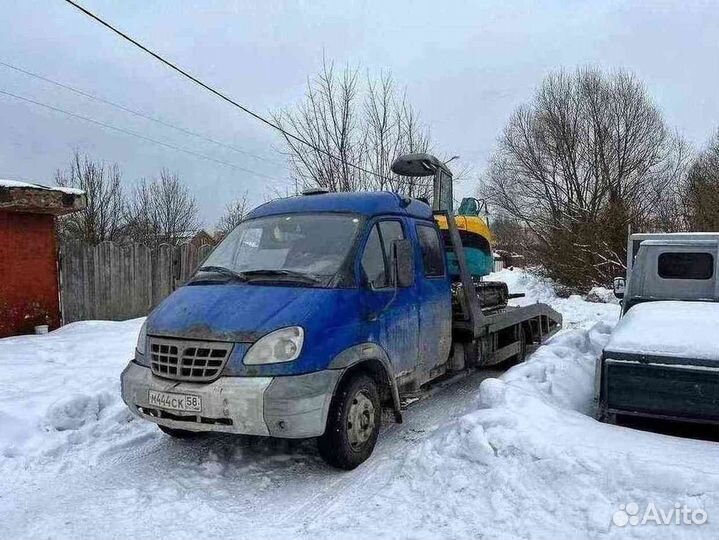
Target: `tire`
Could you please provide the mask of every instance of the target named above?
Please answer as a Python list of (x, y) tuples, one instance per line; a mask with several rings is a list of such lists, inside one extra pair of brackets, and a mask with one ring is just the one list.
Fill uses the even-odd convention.
[(157, 424), (158, 428), (164, 433), (174, 438), (181, 439), (192, 439), (200, 437), (204, 433), (200, 432), (196, 432), (168, 427), (163, 425)]
[(340, 388), (333, 398), (330, 406), (325, 433), (318, 440), (318, 450), (323, 459), (331, 466), (346, 470), (353, 470), (370, 456), (375, 446), (379, 432), (381, 417), (381, 405), (376, 382), (366, 375), (360, 374), (342, 383)]

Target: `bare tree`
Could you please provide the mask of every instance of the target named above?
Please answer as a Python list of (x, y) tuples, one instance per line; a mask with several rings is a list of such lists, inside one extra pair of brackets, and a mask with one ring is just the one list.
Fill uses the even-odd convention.
[(523, 256), (526, 262), (531, 255), (528, 247), (533, 243), (533, 236), (521, 222), (509, 216), (503, 215), (501, 213), (493, 216), (490, 221), (490, 225), (494, 241), (493, 246), (494, 251)]
[(248, 205), (247, 196), (246, 192), (243, 196), (227, 204), (223, 215), (221, 216), (216, 225), (216, 234), (219, 238), (223, 237), (235, 228), (245, 217), (248, 212)]
[(705, 150), (699, 153), (689, 169), (687, 180), (681, 195), (686, 221), (687, 229), (695, 231), (719, 231), (719, 130), (715, 135)]
[[(431, 197), (431, 181), (426, 178), (410, 178), (394, 175), (390, 169), (393, 159), (403, 153), (428, 151), (430, 147), (429, 133), (421, 124), (417, 114), (408, 102), (404, 94), (398, 96), (391, 75), (385, 74), (376, 80), (368, 76), (363, 81), (358, 69), (345, 68), (339, 73), (331, 62), (324, 61), (321, 72), (309, 80), (304, 101), (294, 110), (287, 110), (275, 115), (275, 121), (286, 130), (311, 143), (312, 148), (286, 136), (287, 155), (295, 184), (295, 192), (308, 187), (319, 187), (333, 191), (389, 190), (416, 197)], [(359, 165), (360, 170), (347, 164)]]
[(165, 243), (176, 246), (189, 237), (199, 226), (197, 205), (194, 197), (180, 180), (177, 174), (163, 168), (159, 177), (150, 181), (143, 178), (135, 188), (126, 208), (126, 235), (134, 241), (153, 246)]
[(522, 223), (531, 231), (535, 239), (533, 250), (549, 275), (569, 285), (582, 286), (607, 282), (624, 268), (627, 229), (630, 224), (635, 230), (655, 226), (658, 221), (657, 210), (681, 177), (686, 163), (687, 152), (685, 144), (667, 128), (659, 111), (650, 100), (643, 86), (633, 75), (622, 71), (606, 74), (596, 69), (582, 69), (571, 74), (561, 71), (550, 75), (543, 81), (532, 102), (516, 110), (500, 138), (481, 188), (481, 194), (495, 206)]
[(92, 244), (96, 244), (104, 240), (113, 240), (117, 238), (123, 226), (123, 216), (124, 198), (121, 182), (121, 173), (118, 164), (108, 164), (90, 159), (87, 155), (82, 156), (76, 151), (73, 155), (69, 167), (65, 170), (58, 169), (55, 174), (56, 185), (83, 189), (87, 196), (87, 209), (64, 217), (59, 220), (61, 238), (65, 240), (80, 240)]

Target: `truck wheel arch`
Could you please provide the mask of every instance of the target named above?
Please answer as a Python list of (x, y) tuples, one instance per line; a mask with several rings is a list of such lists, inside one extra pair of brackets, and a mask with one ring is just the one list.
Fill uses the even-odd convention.
[(387, 353), (376, 343), (367, 342), (350, 347), (336, 356), (329, 365), (329, 369), (342, 369), (343, 373), (335, 387), (335, 392), (350, 377), (357, 373), (363, 372), (373, 378), (381, 390), (381, 397), (392, 404), (395, 419), (398, 423), (402, 422), (401, 408), (398, 388), (393, 374), (394, 372)]

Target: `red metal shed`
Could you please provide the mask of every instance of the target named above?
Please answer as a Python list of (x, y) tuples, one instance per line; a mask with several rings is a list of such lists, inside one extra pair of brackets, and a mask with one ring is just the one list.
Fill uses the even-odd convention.
[(0, 179), (0, 337), (33, 332), (34, 326), (47, 324), (52, 329), (60, 326), (59, 279), (55, 223), (56, 216), (82, 210), (86, 205), (86, 197), (82, 191), (69, 188), (56, 188), (22, 182)]

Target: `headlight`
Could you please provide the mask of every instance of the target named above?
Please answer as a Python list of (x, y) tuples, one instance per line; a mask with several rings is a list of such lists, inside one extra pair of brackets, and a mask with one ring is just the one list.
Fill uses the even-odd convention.
[(144, 355), (146, 352), (147, 335), (146, 328), (146, 320), (141, 326), (136, 345), (136, 349), (140, 354)]
[(304, 336), (304, 329), (298, 326), (279, 329), (264, 336), (251, 346), (244, 358), (244, 365), (266, 364), (292, 361), (298, 357), (302, 348)]

